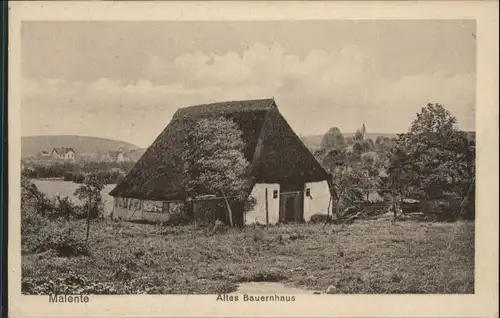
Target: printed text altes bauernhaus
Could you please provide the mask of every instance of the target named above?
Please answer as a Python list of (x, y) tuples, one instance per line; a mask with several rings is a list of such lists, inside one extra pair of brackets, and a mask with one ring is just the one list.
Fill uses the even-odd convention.
[(219, 294), (216, 299), (216, 301), (236, 302), (241, 300), (247, 302), (245, 301), (256, 302), (292, 302), (296, 301), (295, 296), (285, 295), (273, 295), (267, 296), (249, 295), (245, 294), (241, 295), (235, 295)]

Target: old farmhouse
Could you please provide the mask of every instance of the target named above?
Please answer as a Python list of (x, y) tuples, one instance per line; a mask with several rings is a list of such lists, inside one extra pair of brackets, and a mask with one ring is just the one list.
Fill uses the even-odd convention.
[(236, 101), (202, 105), (180, 108), (174, 115), (170, 123), (146, 151), (126, 177), (109, 194), (115, 198), (113, 217), (129, 220), (150, 220), (167, 221), (174, 215), (187, 206), (187, 197), (181, 188), (183, 163), (176, 160), (172, 150), (182, 146), (177, 135), (178, 129), (186, 117), (192, 120), (222, 116), (235, 122), (240, 128), (245, 145), (244, 154), (249, 163), (249, 177), (254, 181), (247, 193), (257, 200), (251, 211), (244, 213), (236, 220), (239, 225), (257, 223), (300, 222), (307, 221), (316, 213), (326, 214), (330, 198), (328, 182), (329, 176), (285, 120), (273, 99), (256, 100)]

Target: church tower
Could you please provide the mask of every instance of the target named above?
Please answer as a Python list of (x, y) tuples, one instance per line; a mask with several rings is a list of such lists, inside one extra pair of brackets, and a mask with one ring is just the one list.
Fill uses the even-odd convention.
[(366, 128), (364, 122), (362, 125), (361, 132), (363, 140), (367, 139), (366, 138), (366, 131), (367, 133)]

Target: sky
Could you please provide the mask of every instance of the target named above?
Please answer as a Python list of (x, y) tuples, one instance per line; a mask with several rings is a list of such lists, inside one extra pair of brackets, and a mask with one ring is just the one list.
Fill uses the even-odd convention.
[(353, 132), (364, 123), (368, 132), (393, 133), (406, 131), (420, 109), (429, 102), (441, 104), (455, 116), (461, 129), (475, 130), (476, 59), (475, 20), (331, 20), (327, 21), (169, 22), (95, 22), (66, 21), (62, 22), (30, 21), (22, 24), (22, 135), (70, 134), (101, 137), (127, 141), (142, 147), (149, 146), (166, 125), (179, 107), (220, 101), (267, 98), (273, 97), (283, 115), (298, 135), (324, 134), (330, 127), (339, 127), (342, 132)]

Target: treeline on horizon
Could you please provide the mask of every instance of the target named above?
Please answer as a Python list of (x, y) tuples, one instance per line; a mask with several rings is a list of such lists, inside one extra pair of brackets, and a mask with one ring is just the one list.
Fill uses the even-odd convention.
[(80, 184), (84, 182), (86, 176), (90, 174), (96, 175), (98, 179), (107, 184), (115, 184), (121, 181), (132, 168), (136, 164), (133, 162), (125, 162), (121, 163), (113, 162), (97, 162), (62, 162), (40, 163), (31, 163), (26, 165), (22, 170), (22, 176), (33, 179), (57, 178)]
[[(448, 220), (455, 220), (459, 218), (475, 219), (475, 133), (461, 130), (457, 127), (457, 119), (442, 104), (426, 104), (412, 121), (406, 133), (398, 134), (396, 138), (379, 137), (373, 142), (367, 135), (365, 125), (356, 132), (352, 139), (344, 137), (339, 128), (333, 127), (324, 135), (319, 148), (314, 150), (315, 157), (332, 176), (332, 196), (335, 202), (337, 214), (341, 214), (346, 207), (361, 199), (360, 189), (372, 189), (392, 205), (391, 209), (396, 213), (405, 200), (415, 200), (421, 203), (422, 212), (427, 215), (436, 213)], [(375, 152), (373, 156), (367, 156), (367, 152)]]

